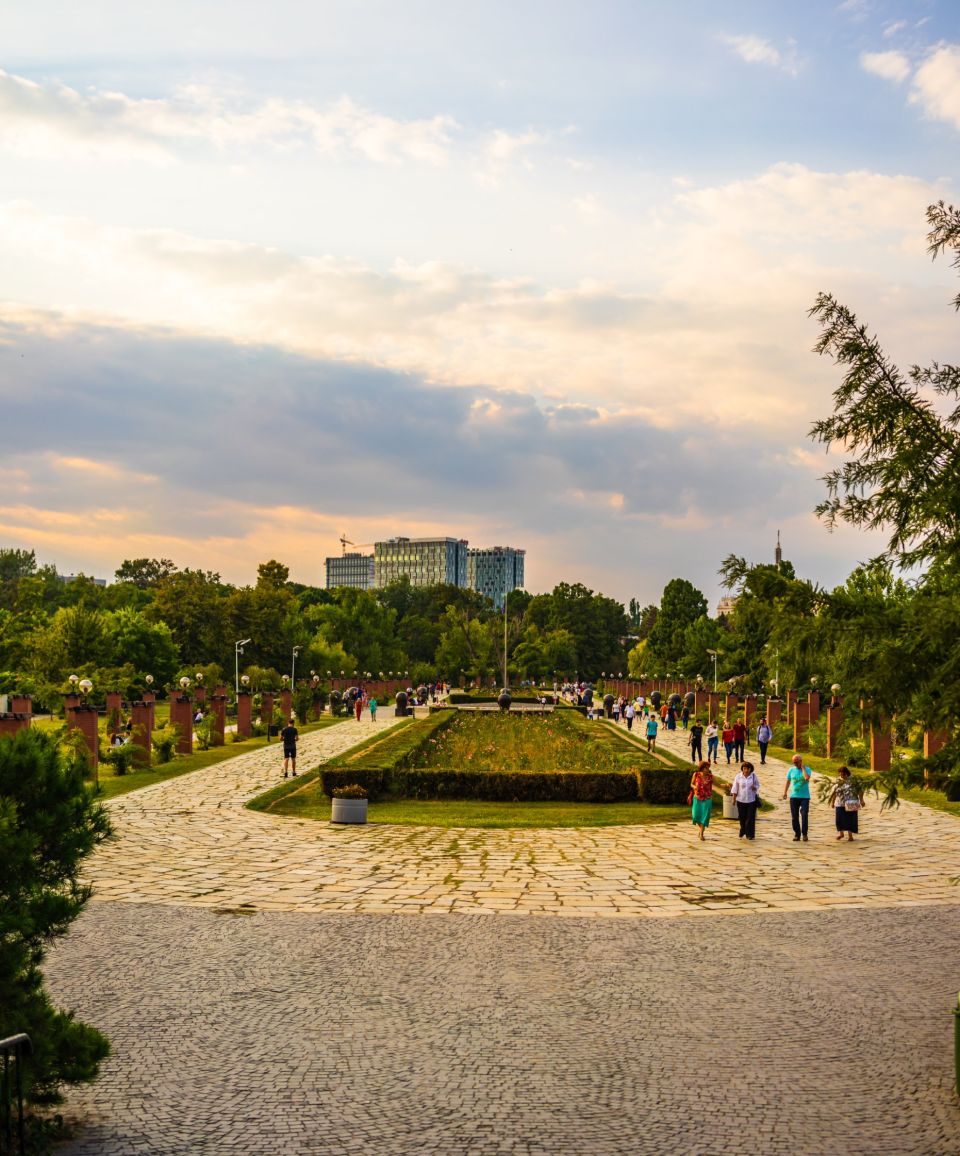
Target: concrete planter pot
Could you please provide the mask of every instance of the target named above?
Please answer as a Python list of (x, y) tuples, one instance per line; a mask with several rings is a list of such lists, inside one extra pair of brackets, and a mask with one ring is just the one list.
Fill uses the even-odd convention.
[(360, 799), (350, 798), (335, 798), (332, 801), (331, 822), (343, 824), (367, 824), (367, 809), (368, 801), (365, 797)]

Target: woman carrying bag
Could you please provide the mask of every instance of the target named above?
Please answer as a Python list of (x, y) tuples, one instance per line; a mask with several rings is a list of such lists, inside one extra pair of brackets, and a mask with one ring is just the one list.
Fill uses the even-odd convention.
[(705, 840), (705, 830), (709, 825), (712, 807), (713, 779), (710, 762), (703, 760), (699, 765), (691, 780), (691, 789), (687, 799), (691, 805), (692, 823), (699, 828), (699, 840)]
[(859, 811), (864, 805), (863, 795), (851, 778), (849, 768), (841, 765), (838, 772), (839, 776), (829, 800), (835, 806), (835, 817), (838, 841), (843, 841), (845, 833), (848, 841), (853, 841), (853, 836), (858, 833), (858, 821)]
[(743, 762), (731, 786), (731, 794), (736, 799), (740, 829), (740, 839), (745, 838), (752, 841), (755, 837), (756, 819), (759, 803), (760, 782), (751, 762)]

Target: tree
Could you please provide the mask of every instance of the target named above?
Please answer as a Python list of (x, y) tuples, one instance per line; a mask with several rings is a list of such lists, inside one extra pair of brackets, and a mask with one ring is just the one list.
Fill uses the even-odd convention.
[(215, 661), (226, 668), (234, 665), (233, 640), (228, 625), (226, 599), (230, 589), (222, 584), (218, 572), (184, 569), (162, 579), (157, 583), (155, 601), (144, 612), (151, 621), (166, 623), (170, 629), (183, 663), (194, 664)]
[(155, 587), (162, 579), (170, 576), (178, 570), (171, 559), (139, 558), (130, 560), (124, 560), (115, 572), (114, 576), (117, 583), (130, 583), (141, 588)]
[(562, 630), (567, 632), (576, 642), (576, 661), (573, 668), (585, 676), (596, 677), (604, 670), (627, 667), (623, 642), (628, 632), (628, 623), (622, 604), (601, 594), (596, 594), (581, 584), (559, 583), (550, 594), (537, 595), (528, 601), (525, 616), (526, 623), (535, 625), (543, 632)]
[(469, 611), (450, 606), (444, 615), (442, 632), (436, 655), (436, 664), (439, 672), (449, 681), (458, 682), (462, 670), (468, 677), (482, 680), (493, 674), (499, 664), (497, 645), (489, 623), (483, 622)]
[(647, 662), (665, 672), (678, 667), (685, 653), (685, 636), (687, 628), (708, 612), (707, 601), (703, 594), (686, 579), (676, 578), (667, 583), (662, 595), (659, 613), (648, 637)]
[[(838, 522), (890, 532), (886, 556), (905, 567), (931, 563), (959, 565), (960, 557), (960, 403), (947, 413), (939, 412), (932, 399), (960, 399), (960, 366), (932, 363), (927, 369), (914, 365), (905, 373), (892, 363), (868, 329), (830, 294), (820, 293), (810, 312), (823, 326), (815, 350), (846, 369), (835, 394), (832, 415), (812, 425), (811, 437), (827, 446), (840, 445), (851, 457), (826, 475), (827, 498), (816, 507), (830, 529)], [(934, 257), (952, 249), (954, 266), (960, 266), (960, 210), (940, 202), (927, 210), (929, 250)], [(960, 309), (960, 294), (953, 302)]]
[(60, 1084), (92, 1080), (109, 1049), (108, 1041), (95, 1029), (54, 1008), (44, 987), (41, 966), (50, 942), (64, 934), (90, 898), (90, 888), (79, 881), (81, 862), (110, 831), (107, 815), (83, 784), (81, 764), (61, 755), (57, 736), (31, 729), (0, 742), (0, 942), (0, 1037), (24, 1030), (31, 1036), (35, 1052), (26, 1070), (29, 1096), (36, 1102), (57, 1101)]
[(129, 662), (136, 671), (146, 674), (152, 674), (160, 686), (168, 684), (173, 678), (179, 664), (179, 657), (172, 633), (166, 623), (150, 621), (143, 613), (129, 608), (125, 608), (108, 615), (106, 629), (107, 661), (115, 666), (121, 666)]
[(354, 656), (358, 670), (374, 672), (390, 669), (398, 669), (405, 665), (405, 659), (396, 638), (395, 627), (396, 611), (382, 607), (371, 591), (348, 587), (341, 587), (333, 592), (334, 600), (332, 604), (312, 607), (306, 614), (307, 621), (315, 627), (320, 640), (329, 645), (340, 643), (347, 652)]
[(289, 576), (289, 568), (275, 559), (258, 565), (257, 587), (278, 590), (286, 586)]

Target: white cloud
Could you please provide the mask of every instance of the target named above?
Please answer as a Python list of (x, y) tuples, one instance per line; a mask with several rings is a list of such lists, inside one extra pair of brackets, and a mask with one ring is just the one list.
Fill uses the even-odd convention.
[(910, 101), (919, 106), (928, 118), (944, 121), (960, 130), (960, 44), (941, 44), (930, 53), (915, 73)]
[(911, 69), (909, 60), (903, 53), (894, 51), (877, 53), (863, 52), (860, 57), (860, 64), (865, 71), (898, 84), (903, 82), (909, 77)]
[(363, 107), (346, 97), (324, 106), (272, 98), (255, 104), (241, 95), (210, 86), (190, 85), (178, 89), (170, 98), (138, 99), (116, 92), (82, 93), (63, 84), (41, 84), (0, 70), (0, 144), (31, 156), (66, 148), (120, 152), (152, 161), (169, 162), (180, 149), (201, 143), (222, 151), (260, 146), (308, 148), (327, 156), (354, 154), (375, 163), (422, 162), (436, 165), (446, 161), (458, 125), (452, 117), (441, 115), (423, 119), (399, 120)]
[(768, 40), (752, 34), (742, 35), (721, 35), (721, 41), (731, 47), (737, 55), (747, 63), (764, 64), (794, 76), (798, 74), (799, 69), (796, 54), (795, 46), (791, 40), (785, 50), (780, 50)]
[(908, 26), (908, 22), (904, 20), (892, 21), (884, 27), (883, 32), (884, 38), (891, 39)]

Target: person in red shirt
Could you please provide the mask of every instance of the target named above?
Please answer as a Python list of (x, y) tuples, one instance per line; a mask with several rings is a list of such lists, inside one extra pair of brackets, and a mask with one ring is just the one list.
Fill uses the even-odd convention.
[(726, 757), (726, 761), (729, 765), (733, 753), (735, 738), (734, 728), (731, 725), (728, 720), (724, 720), (721, 738), (725, 749)]

